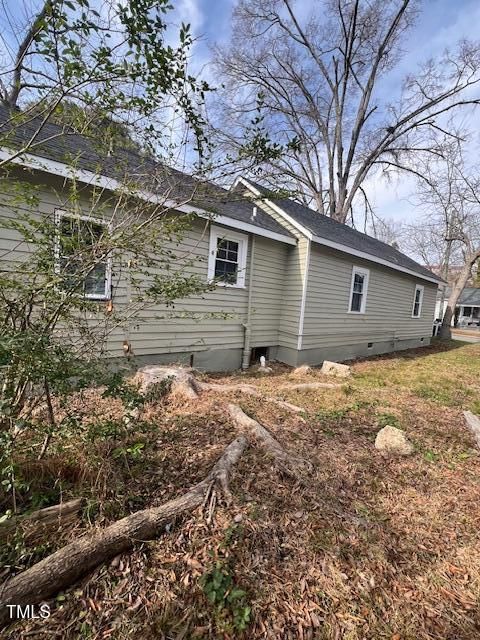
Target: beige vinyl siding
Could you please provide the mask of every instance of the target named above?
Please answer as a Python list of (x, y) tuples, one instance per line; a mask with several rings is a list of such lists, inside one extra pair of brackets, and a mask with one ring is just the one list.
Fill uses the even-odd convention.
[[(130, 334), (131, 345), (135, 355), (148, 355), (158, 353), (173, 353), (181, 351), (197, 351), (215, 348), (235, 349), (243, 347), (244, 337), (243, 325), (246, 320), (248, 292), (247, 287), (229, 287), (218, 285), (215, 289), (177, 302), (173, 310), (157, 305), (142, 310), (133, 325)], [(172, 245), (178, 256), (195, 262), (188, 268), (188, 273), (193, 273), (207, 281), (208, 267), (209, 233), (203, 221), (195, 221), (183, 238), (181, 246), (177, 249)], [(246, 281), (248, 284), (250, 250), (249, 246), (247, 257)], [(225, 227), (225, 238), (229, 230)], [(181, 261), (178, 266), (182, 270)], [(214, 313), (218, 317), (211, 317)]]
[[(309, 240), (272, 207), (269, 203), (262, 200), (255, 200), (256, 204), (283, 226), (297, 239), (297, 245), (290, 247), (286, 255), (282, 297), (281, 313), (279, 331), (279, 346), (297, 349), (300, 324), (303, 288), (303, 284), (307, 268), (307, 260)], [(252, 195), (246, 191), (245, 195)]]
[(276, 346), (279, 342), (279, 332), (283, 306), (285, 302), (284, 291), (286, 268), (290, 252), (294, 252), (295, 248), (266, 238), (256, 237), (254, 253), (254, 274), (252, 286), (251, 315), (251, 346)]
[[(251, 237), (244, 233), (248, 241), (246, 286), (242, 288), (218, 286), (213, 290), (177, 302), (173, 310), (160, 305), (148, 305), (127, 322), (109, 332), (106, 344), (108, 356), (123, 356), (124, 341), (128, 342), (134, 355), (143, 356), (184, 352), (188, 353), (216, 349), (242, 349), (244, 345), (244, 324), (247, 318), (248, 288), (250, 263)], [(257, 248), (254, 259), (254, 285), (251, 302), (252, 346), (277, 345), (284, 298), (282, 290), (285, 280), (285, 271), (289, 256), (296, 248), (256, 235)], [(180, 246), (169, 245), (175, 252), (177, 260), (172, 269), (178, 268), (182, 273), (193, 273), (208, 281), (209, 224), (203, 220), (196, 220), (184, 236)], [(43, 174), (36, 177), (43, 182), (34, 188), (38, 201), (31, 208), (24, 204), (10, 205), (8, 195), (3, 195), (0, 187), (0, 218), (16, 216), (18, 209), (39, 216), (52, 216), (56, 208), (69, 210), (68, 197), (63, 189), (62, 181)], [(130, 274), (125, 260), (112, 266), (113, 315), (107, 319), (109, 323), (127, 311), (135, 296), (135, 290), (130, 284)], [(15, 232), (0, 228), (0, 260), (14, 268), (27, 259), (34, 247), (19, 242), (20, 238)], [(97, 302), (98, 313), (91, 313), (88, 322), (100, 329), (105, 325), (105, 302)], [(86, 187), (80, 195), (83, 213), (90, 212), (90, 189)], [(152, 278), (145, 277), (141, 285), (147, 287)], [(185, 261), (194, 263), (185, 268)], [(223, 226), (227, 238), (229, 229)], [(108, 217), (108, 208), (103, 214)]]
[[(411, 339), (431, 336), (437, 285), (347, 254), (312, 244), (305, 313), (303, 344), (303, 349), (348, 345), (382, 341)], [(349, 306), (352, 271), (354, 265), (370, 270), (365, 314), (348, 313)], [(421, 318), (412, 318), (413, 302), (416, 284), (424, 285), (424, 293)]]
[[(43, 216), (53, 221), (53, 216), (56, 209), (70, 210), (69, 196), (63, 189), (62, 182), (48, 176), (42, 176), (42, 182), (35, 185), (28, 193), (35, 196), (36, 202), (29, 205), (25, 198), (13, 195), (3, 178), (0, 183), (0, 268), (18, 270), (19, 274), (28, 267), (30, 255), (36, 250), (33, 243), (24, 242), (19, 232), (5, 227), (1, 220), (21, 219), (22, 215), (27, 215), (39, 219)], [(104, 347), (108, 355), (119, 355), (123, 353), (124, 327), (115, 326), (114, 318), (105, 318), (105, 302), (100, 301), (94, 304), (98, 312), (84, 312), (81, 321), (96, 329), (98, 337), (106, 338)], [(114, 287), (116, 301), (123, 304), (126, 300), (126, 284), (125, 275), (118, 265), (113, 265), (112, 283)], [(79, 203), (82, 210), (85, 214), (91, 211), (88, 189), (79, 192)], [(68, 331), (64, 336), (60, 325), (58, 331), (58, 336), (67, 340), (73, 345), (80, 341), (80, 337), (69, 327)], [(25, 181), (30, 175), (17, 173), (11, 176), (19, 175), (19, 179)]]

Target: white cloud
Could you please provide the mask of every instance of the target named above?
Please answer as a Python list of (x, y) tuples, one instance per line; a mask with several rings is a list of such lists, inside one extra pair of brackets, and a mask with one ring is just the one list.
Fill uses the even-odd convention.
[(174, 6), (175, 7), (174, 11), (175, 15), (179, 22), (187, 23), (191, 25), (191, 31), (194, 36), (198, 35), (205, 21), (205, 16), (200, 6), (201, 2), (200, 0), (177, 0)]

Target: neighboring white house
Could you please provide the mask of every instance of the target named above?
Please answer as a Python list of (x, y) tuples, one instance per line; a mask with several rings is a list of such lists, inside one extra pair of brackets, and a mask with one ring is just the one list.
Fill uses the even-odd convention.
[[(457, 327), (480, 326), (480, 288), (468, 287), (464, 289), (459, 298), (452, 321), (452, 325)], [(440, 289), (437, 296), (437, 300), (435, 308), (435, 318), (439, 320), (443, 317), (447, 305), (450, 289), (446, 288), (444, 292)]]
[[(325, 359), (343, 360), (430, 344), (438, 284), (443, 282), (438, 276), (391, 246), (311, 210), (292, 199), (281, 198), (243, 177), (213, 205), (201, 200), (182, 205), (182, 194), (172, 189), (170, 209), (180, 216), (190, 213), (192, 225), (178, 250), (186, 249), (198, 260), (192, 270), (206, 280), (216, 279), (216, 289), (180, 302), (186, 317), (170, 317), (166, 307), (152, 308), (123, 329), (108, 337), (108, 355), (113, 358), (133, 357), (136, 363), (179, 361), (210, 370), (226, 370), (246, 366), (261, 355), (293, 365), (321, 363)], [(59, 126), (49, 123), (42, 132), (44, 142), (33, 151), (16, 156), (15, 166), (6, 179), (28, 181), (39, 188), (33, 207), (34, 215), (52, 217), (61, 235), (65, 226), (87, 224), (91, 233), (103, 221), (70, 212), (60, 196), (73, 176), (83, 186), (79, 198), (95, 189), (114, 190), (124, 177), (147, 176), (160, 166), (151, 160), (126, 151), (103, 157), (90, 139), (75, 134), (59, 137)], [(105, 307), (113, 314), (129, 301), (128, 281), (134, 274), (107, 263), (99, 265), (84, 288), (84, 295), (97, 303), (99, 313)], [(21, 270), (30, 253), (12, 230), (1, 226), (1, 218), (14, 215), (7, 197), (0, 204), (0, 259)], [(11, 131), (10, 149), (1, 149), (4, 158), (30, 140), (35, 124), (29, 121)], [(155, 203), (160, 191), (135, 191), (135, 197)], [(180, 187), (192, 179), (173, 171)], [(0, 130), (8, 120), (8, 112), (0, 111)], [(188, 316), (198, 312), (212, 315), (201, 320)], [(75, 170), (68, 161), (72, 156), (76, 159)]]

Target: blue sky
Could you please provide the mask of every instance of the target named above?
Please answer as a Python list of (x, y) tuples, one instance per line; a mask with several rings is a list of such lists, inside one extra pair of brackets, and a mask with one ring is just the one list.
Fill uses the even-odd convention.
[[(423, 0), (422, 11), (417, 24), (404, 45), (404, 55), (401, 63), (390, 76), (383, 86), (383, 91), (395, 94), (404, 75), (409, 72), (415, 72), (416, 65), (429, 57), (439, 55), (446, 47), (452, 47), (462, 38), (479, 38), (480, 12), (480, 0)], [(229, 41), (231, 12), (237, 0), (172, 0), (175, 10), (174, 23), (187, 22), (191, 24), (193, 34), (197, 39), (192, 52), (191, 66), (195, 73), (201, 72), (214, 85), (215, 79), (209, 68), (210, 48), (214, 43)], [(371, 200), (378, 214), (383, 217), (397, 219), (410, 219), (416, 215), (416, 209), (413, 205), (414, 182), (406, 176), (402, 177), (392, 182), (377, 178), (370, 178), (366, 185)], [(19, 5), (18, 0), (5, 0), (4, 4), (16, 18), (21, 19), (26, 8), (31, 9), (39, 5), (41, 0), (23, 0)], [(476, 123), (478, 115), (469, 120), (469, 126), (473, 129), (472, 146), (477, 147), (480, 129)], [(297, 0), (298, 7), (306, 12), (323, 0)], [(0, 24), (0, 30), (4, 32), (6, 25)]]
[[(405, 52), (400, 65), (390, 76), (383, 90), (395, 92), (405, 73), (414, 72), (417, 65), (428, 58), (442, 53), (446, 48), (454, 46), (462, 38), (475, 39), (479, 38), (480, 12), (480, 0), (424, 0), (421, 13), (417, 23), (404, 45)], [(230, 15), (236, 0), (175, 0), (176, 11), (181, 20), (190, 22), (194, 34), (198, 39), (194, 48), (192, 58), (192, 66), (197, 70), (203, 69), (211, 81), (215, 80), (209, 74), (208, 64), (210, 56), (210, 45), (216, 42), (228, 40), (230, 29)], [(403, 176), (397, 180), (388, 182), (383, 179), (375, 178), (368, 181), (367, 188), (376, 210), (382, 217), (391, 218), (396, 220), (409, 219), (416, 217), (416, 209), (413, 204), (415, 186), (413, 180)], [(302, 5), (306, 9), (316, 6), (315, 0), (297, 0), (297, 4)], [(480, 131), (473, 121), (469, 123), (474, 126), (473, 143), (477, 145)]]

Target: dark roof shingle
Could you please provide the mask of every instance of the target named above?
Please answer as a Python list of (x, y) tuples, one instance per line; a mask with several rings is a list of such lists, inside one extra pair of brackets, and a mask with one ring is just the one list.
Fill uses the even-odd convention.
[(350, 249), (365, 253), (373, 257), (379, 258), (401, 268), (408, 269), (428, 278), (434, 279), (439, 282), (443, 282), (441, 278), (422, 265), (392, 246), (356, 230), (349, 226), (338, 222), (327, 216), (319, 213), (289, 198), (276, 198), (274, 193), (249, 179), (247, 181), (265, 197), (272, 201), (288, 215), (310, 232), (314, 236), (342, 245)]
[[(249, 199), (236, 197), (232, 197), (232, 193), (210, 182), (198, 180), (186, 174), (127, 149), (115, 148), (114, 154), (108, 155), (92, 137), (81, 135), (66, 127), (47, 122), (43, 125), (34, 145), (27, 153), (52, 161), (69, 164), (77, 169), (121, 181), (127, 180), (159, 195), (168, 193), (170, 197), (204, 209), (213, 214), (222, 215), (258, 228), (292, 238), (292, 234), (264, 211), (260, 210), (253, 217), (253, 206)], [(16, 113), (12, 114), (6, 107), (0, 105), (0, 135), (3, 140), (3, 145), (13, 149), (21, 149), (38, 130), (39, 118)]]

